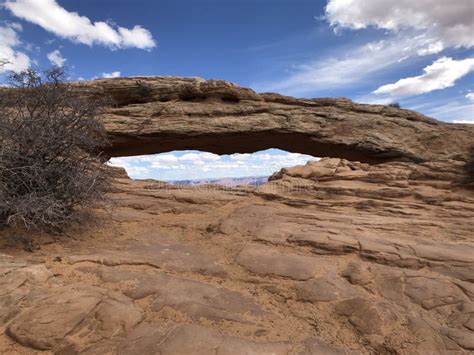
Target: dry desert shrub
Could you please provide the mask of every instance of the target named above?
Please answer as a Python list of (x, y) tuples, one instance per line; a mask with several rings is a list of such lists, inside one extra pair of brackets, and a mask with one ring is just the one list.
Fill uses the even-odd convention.
[(102, 156), (99, 152), (105, 143), (105, 131), (97, 117), (104, 105), (104, 100), (82, 97), (73, 90), (73, 86), (65, 81), (64, 71), (60, 68), (54, 68), (41, 74), (32, 69), (9, 75), (11, 87), (0, 91), (0, 226), (22, 226), (35, 229), (61, 230), (87, 215), (84, 211), (89, 211), (103, 200), (109, 184)]

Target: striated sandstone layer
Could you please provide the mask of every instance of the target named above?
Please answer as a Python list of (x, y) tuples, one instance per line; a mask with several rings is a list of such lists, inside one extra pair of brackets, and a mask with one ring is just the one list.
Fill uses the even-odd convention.
[[(102, 214), (98, 224), (55, 238), (12, 229), (0, 230), (0, 353), (13, 354), (299, 354), (465, 354), (474, 352), (474, 162), (468, 158), (474, 142), (474, 126), (445, 124), (407, 110), (356, 104), (344, 99), (301, 100), (272, 94), (260, 94), (222, 81), (173, 78), (123, 78), (77, 84), (80, 89), (94, 95), (111, 95), (116, 103), (103, 116), (111, 142), (107, 152), (112, 156), (154, 153), (178, 149), (197, 149), (218, 153), (248, 152), (268, 148), (280, 148), (329, 158), (277, 172), (261, 187), (175, 186), (151, 180), (133, 182), (119, 168), (111, 171), (115, 181), (111, 199), (112, 213)], [(33, 254), (18, 247), (22, 240), (31, 251), (31, 238), (40, 246)]]
[(357, 104), (347, 99), (299, 99), (273, 94), (258, 94), (251, 90), (223, 81), (194, 78), (160, 77), (134, 77), (128, 78), (103, 79), (77, 84), (80, 89), (98, 95), (108, 95), (115, 101), (115, 106), (106, 112), (103, 118), (112, 144), (107, 149), (109, 156), (128, 156), (164, 152), (174, 150), (194, 149), (222, 154), (253, 152), (270, 148), (275, 148), (322, 157), (336, 157), (373, 163), (397, 160), (421, 162), (433, 159), (449, 158), (465, 160), (474, 145), (474, 126), (443, 123), (409, 110), (403, 110), (385, 106)]
[(34, 253), (22, 252), (14, 241), (23, 236), (12, 230), (0, 231), (0, 245), (4, 254), (0, 256), (0, 353), (113, 354), (466, 354), (474, 351), (474, 191), (466, 186), (461, 162), (448, 160), (422, 163), (392, 162), (375, 165), (328, 158), (302, 166), (281, 170), (260, 188), (178, 187), (154, 181), (133, 181), (117, 172), (112, 197), (114, 211), (97, 225), (53, 243), (46, 241)]

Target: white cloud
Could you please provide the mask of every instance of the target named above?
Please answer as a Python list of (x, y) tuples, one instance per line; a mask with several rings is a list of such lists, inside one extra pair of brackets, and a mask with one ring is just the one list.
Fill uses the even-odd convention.
[(125, 168), (130, 177), (131, 176), (145, 176), (150, 173), (150, 169), (146, 167), (138, 166), (134, 165), (132, 161), (128, 158), (112, 158), (108, 163), (108, 165), (116, 167), (120, 167)]
[(424, 46), (417, 51), (418, 55), (423, 56), (425, 55), (436, 54), (442, 51), (443, 49), (443, 43), (439, 41), (438, 42), (432, 43), (430, 43), (426, 46)]
[(431, 107), (424, 111), (424, 113), (431, 117), (437, 118), (447, 122), (462, 123), (474, 123), (474, 103), (467, 102), (462, 99), (450, 98), (452, 97), (446, 99), (441, 103)]
[(62, 57), (62, 55), (59, 50), (55, 50), (47, 54), (47, 57), (50, 62), (54, 65), (58, 67), (63, 67), (63, 66), (66, 61), (66, 59)]
[(9, 27), (15, 30), (16, 31), (21, 32), (23, 29), (22, 25), (19, 23), (8, 23)]
[(175, 155), (171, 154), (161, 154), (157, 155), (154, 155), (144, 156), (140, 159), (146, 162), (157, 163), (163, 162), (166, 163), (173, 163), (178, 161), (178, 159)]
[(445, 48), (453, 47), (457, 48), (462, 47), (469, 48), (474, 46), (474, 23), (473, 19), (474, 5), (473, 0), (459, 0), (448, 2), (444, 0), (329, 0), (326, 9), (326, 18), (332, 26), (337, 28), (364, 29), (370, 26), (394, 32), (400, 32), (408, 30), (425, 33), (427, 40), (425, 49), (420, 51), (420, 55), (438, 53)]
[(113, 71), (115, 72), (106, 73), (102, 73), (102, 77), (105, 78), (116, 78), (121, 76), (121, 72), (119, 71)]
[(257, 84), (252, 85), (257, 91), (275, 91), (292, 95), (301, 95), (309, 92), (320, 91), (350, 86), (359, 83), (367, 78), (371, 77), (375, 74), (386, 70), (402, 61), (407, 59), (416, 48), (419, 42), (419, 38), (400, 38), (393, 40), (384, 40), (368, 43), (357, 47), (349, 48), (344, 48), (344, 51), (333, 57), (322, 59), (318, 59), (303, 65), (296, 66), (291, 74), (281, 80)]
[(150, 169), (143, 167), (131, 166), (126, 169), (127, 173), (130, 176), (145, 176), (150, 173)]
[(178, 160), (185, 161), (213, 161), (220, 160), (220, 156), (212, 153), (203, 152), (199, 152), (201, 153), (188, 153), (183, 155), (178, 158)]
[(464, 124), (474, 124), (474, 119), (470, 120), (454, 120), (453, 123)]
[(18, 36), (18, 34), (22, 29), (21, 25), (16, 23), (8, 23), (5, 25), (0, 27), (0, 60), (4, 60), (8, 63), (4, 66), (0, 66), (0, 73), (11, 70), (16, 71), (26, 70), (31, 64), (30, 58), (24, 53), (17, 50), (22, 44)]
[(156, 46), (155, 42), (150, 32), (138, 25), (130, 29), (114, 26), (104, 21), (91, 22), (89, 18), (82, 16), (75, 12), (70, 12), (63, 8), (54, 0), (7, 0), (3, 5), (8, 9), (16, 16), (30, 22), (40, 26), (47, 31), (51, 32), (60, 37), (91, 46), (95, 44), (106, 46), (112, 48), (129, 48), (150, 49)]
[(423, 69), (424, 73), (418, 76), (405, 78), (391, 84), (383, 85), (373, 92), (376, 94), (387, 94), (396, 96), (413, 95), (421, 94), (454, 86), (456, 80), (466, 75), (470, 72), (474, 70), (474, 58), (470, 58), (462, 60), (453, 60), (452, 58), (442, 57)]
[(220, 156), (212, 153), (196, 151), (190, 151), (186, 152), (174, 152), (162, 154), (142, 156), (115, 158), (111, 159), (111, 164), (124, 167), (132, 178), (153, 178), (161, 180), (171, 180), (232, 177), (253, 176), (266, 176), (285, 167), (304, 164), (309, 160), (316, 159), (313, 157), (296, 153), (289, 153), (282, 151), (272, 152), (272, 153), (265, 151), (252, 154), (242, 154), (224, 155)]
[(346, 47), (331, 57), (323, 57), (319, 54), (317, 59), (296, 66), (282, 79), (252, 85), (257, 91), (275, 91), (292, 95), (298, 95), (352, 86), (368, 80), (373, 80), (375, 75), (397, 67), (402, 62), (421, 56), (436, 54), (447, 48), (458, 47), (470, 48), (474, 46), (474, 22), (472, 16), (474, 5), (474, 0), (457, 0), (447, 5), (446, 0), (329, 0), (325, 10), (325, 18), (338, 34), (344, 29), (360, 30), (372, 27), (385, 30), (385, 38), (380, 41), (375, 41), (356, 47)]
[(394, 102), (394, 100), (392, 97), (386, 96), (383, 97), (372, 94), (368, 94), (370, 95), (364, 95), (353, 98), (355, 102), (374, 105), (388, 105)]
[(467, 94), (466, 97), (468, 99), (472, 101), (474, 101), (474, 92), (471, 92)]
[(120, 34), (122, 39), (122, 43), (124, 47), (136, 47), (142, 49), (150, 49), (156, 46), (155, 41), (154, 41), (150, 32), (140, 26), (136, 25), (131, 30), (123, 27), (119, 27), (118, 31)]

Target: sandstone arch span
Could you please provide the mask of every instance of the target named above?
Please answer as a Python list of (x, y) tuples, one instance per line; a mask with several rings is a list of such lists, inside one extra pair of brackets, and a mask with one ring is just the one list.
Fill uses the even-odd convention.
[(273, 94), (258, 94), (253, 91), (224, 81), (170, 77), (131, 77), (99, 80), (77, 84), (95, 95), (104, 94), (111, 96), (117, 104), (103, 115), (103, 119), (112, 144), (106, 150), (110, 156), (127, 156), (157, 153), (175, 150), (193, 149), (222, 154), (253, 152), (270, 148), (275, 148), (317, 156), (337, 157), (374, 163), (396, 160), (421, 162), (436, 159), (452, 158), (466, 161), (470, 149), (474, 144), (474, 126), (443, 123), (413, 111), (393, 108), (387, 106), (358, 104), (344, 98), (300, 99)]

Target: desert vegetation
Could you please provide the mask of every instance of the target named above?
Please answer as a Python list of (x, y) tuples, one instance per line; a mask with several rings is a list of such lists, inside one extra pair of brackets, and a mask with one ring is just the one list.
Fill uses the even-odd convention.
[(42, 73), (29, 69), (25, 71), (10, 74), (8, 79), (10, 87), (0, 91), (0, 227), (21, 226), (30, 229), (45, 229), (60, 230), (92, 214), (86, 213), (103, 200), (109, 184), (100, 148), (105, 144), (105, 131), (97, 117), (106, 102), (102, 99), (91, 99), (77, 93), (71, 84), (66, 82), (64, 69), (53, 68)]
[(397, 102), (393, 102), (395, 103), (391, 103), (387, 106), (394, 108), (400, 109), (401, 107), (401, 105)]

